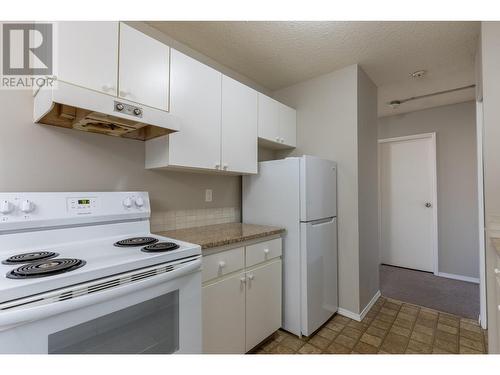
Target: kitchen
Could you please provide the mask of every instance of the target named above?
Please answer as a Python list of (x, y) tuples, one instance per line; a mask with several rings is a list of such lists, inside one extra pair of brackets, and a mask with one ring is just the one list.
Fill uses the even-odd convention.
[[(1, 143), (2, 160), (17, 160), (2, 165), (0, 250), (4, 261), (0, 320), (6, 328), (0, 334), (1, 353), (164, 353), (328, 353), (362, 352), (376, 347), (380, 353), (390, 352), (393, 335), (369, 345), (363, 337), (379, 314), (411, 314), (416, 309), (405, 302), (380, 296), (378, 244), (377, 86), (357, 63), (275, 93), (167, 35), (160, 22), (66, 22), (54, 22), (54, 74), (57, 86), (23, 90), (3, 90), (0, 95), (8, 107), (3, 110), (2, 138), (16, 141)], [(445, 326), (445, 315), (417, 308)], [(316, 125), (331, 115), (331, 127), (323, 130)], [(336, 103), (325, 109), (322, 96)], [(310, 118), (310, 109), (323, 119)]]

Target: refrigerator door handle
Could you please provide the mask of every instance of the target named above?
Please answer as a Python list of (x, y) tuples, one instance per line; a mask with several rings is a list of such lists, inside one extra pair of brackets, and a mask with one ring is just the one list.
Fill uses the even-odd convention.
[(314, 226), (319, 225), (327, 223), (329, 223), (333, 222), (336, 218), (337, 217), (331, 217), (327, 218), (315, 220), (309, 221), (304, 223), (312, 224), (310, 225)]

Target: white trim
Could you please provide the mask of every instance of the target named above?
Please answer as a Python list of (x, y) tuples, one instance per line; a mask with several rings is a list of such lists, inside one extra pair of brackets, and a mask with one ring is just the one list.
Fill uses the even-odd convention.
[(486, 267), (485, 256), (486, 252), (485, 241), (485, 229), (484, 206), (484, 195), (483, 150), (483, 103), (477, 100), (476, 105), (476, 131), (477, 153), (477, 171), (478, 205), (478, 216), (479, 238), (479, 264), (480, 296), (480, 315), (479, 320), (482, 328), (487, 330), (487, 307), (486, 303), (487, 299), (486, 292)]
[[(433, 205), (432, 207), (433, 211), (433, 231), (432, 235), (433, 239), (433, 273), (437, 276), (439, 272), (439, 260), (438, 237), (438, 213), (437, 209), (438, 205), (437, 198), (437, 167), (436, 144), (436, 132), (429, 132), (431, 133), (426, 133), (397, 137), (381, 139), (377, 139), (379, 144), (412, 140), (430, 138), (431, 140), (431, 172), (432, 193)], [(379, 223), (381, 223), (381, 200), (380, 177), (381, 168), (380, 157), (378, 158), (378, 181), (379, 187), (378, 192), (379, 196), (378, 197)], [(382, 228), (379, 224), (379, 256), (381, 260), (381, 238)], [(380, 156), (380, 147), (378, 147), (379, 156)]]
[(357, 321), (361, 321), (360, 315), (345, 309), (339, 307), (337, 312), (338, 314), (354, 320)]
[(360, 314), (355, 313), (349, 310), (338, 307), (338, 314), (349, 318), (355, 320), (359, 322), (359, 321), (363, 320), (366, 315), (370, 310), (379, 298), (380, 298), (381, 294), (380, 290), (378, 290), (373, 297)]
[(436, 276), (452, 279), (469, 282), (479, 284), (481, 279), (472, 277), (467, 276), (452, 274), (440, 272)]

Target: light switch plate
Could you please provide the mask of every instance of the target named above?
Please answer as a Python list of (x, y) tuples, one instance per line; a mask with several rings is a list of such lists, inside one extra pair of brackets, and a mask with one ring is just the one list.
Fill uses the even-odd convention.
[(212, 202), (213, 194), (213, 193), (212, 189), (206, 189), (205, 192), (205, 202)]

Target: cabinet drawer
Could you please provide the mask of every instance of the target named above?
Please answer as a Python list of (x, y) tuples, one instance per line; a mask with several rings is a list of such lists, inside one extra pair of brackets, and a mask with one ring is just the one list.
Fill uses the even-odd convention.
[(282, 252), (282, 238), (277, 238), (272, 240), (262, 242), (252, 245), (246, 247), (246, 267), (250, 267), (256, 264), (281, 256)]
[(208, 280), (216, 278), (244, 268), (244, 247), (234, 249), (206, 256), (203, 257), (202, 280), (204, 282)]

